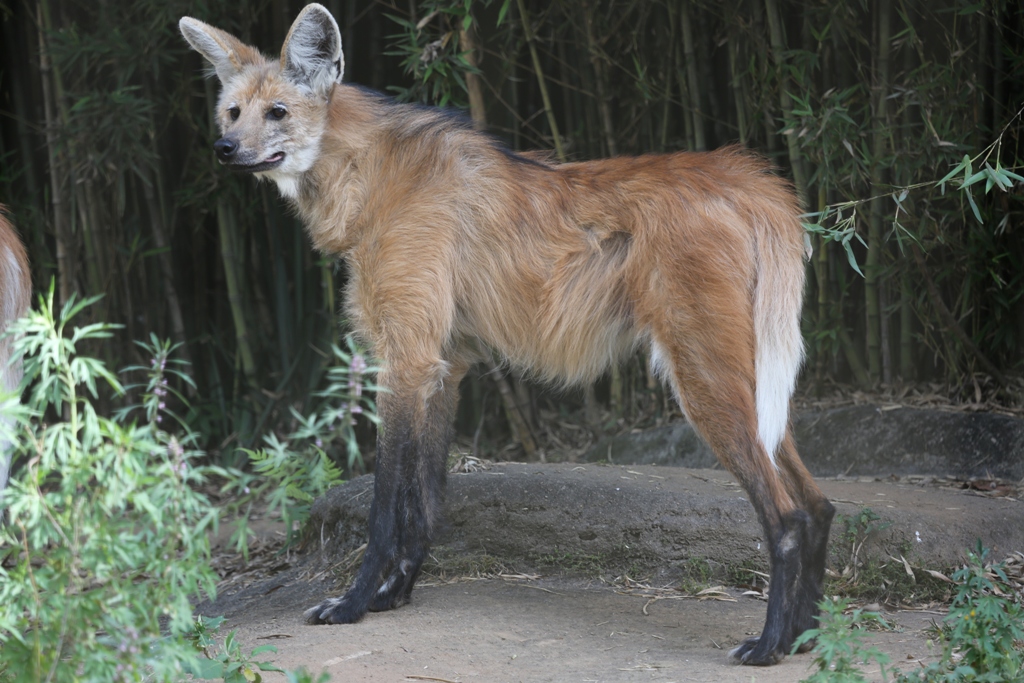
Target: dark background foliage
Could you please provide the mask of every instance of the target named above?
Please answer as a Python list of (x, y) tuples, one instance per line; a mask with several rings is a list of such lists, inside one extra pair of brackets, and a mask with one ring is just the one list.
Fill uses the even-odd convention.
[[(801, 387), (816, 393), (840, 384), (892, 391), (938, 391), (953, 400), (1020, 405), (1024, 356), (1024, 185), (1003, 171), (1021, 172), (1024, 93), (1024, 7), (1007, 0), (727, 0), (720, 2), (669, 0), (336, 0), (324, 2), (342, 26), (347, 79), (400, 97), (461, 108), (514, 149), (551, 149), (556, 159), (713, 148), (737, 142), (758, 149), (794, 180), (807, 208), (812, 245), (804, 324), (809, 353)], [(95, 315), (126, 328), (100, 352), (114, 368), (143, 361), (133, 341), (155, 333), (181, 343), (196, 380), (191, 419), (214, 451), (229, 453), (269, 429), (286, 429), (291, 405), (303, 411), (331, 361), (329, 346), (347, 329), (338, 301), (345, 266), (313, 252), (298, 222), (271, 186), (227, 174), (213, 160), (211, 106), (218, 84), (202, 78), (203, 64), (178, 35), (177, 20), (187, 14), (228, 30), (273, 55), (303, 2), (284, 0), (0, 0), (0, 193), (26, 241), (38, 290), (55, 278), (60, 298), (104, 292)], [(531, 457), (591, 440), (597, 433), (667, 420), (669, 404), (638, 356), (588, 391), (558, 394), (488, 365), (467, 379), (458, 425), (461, 443), (489, 453), (515, 442)]]

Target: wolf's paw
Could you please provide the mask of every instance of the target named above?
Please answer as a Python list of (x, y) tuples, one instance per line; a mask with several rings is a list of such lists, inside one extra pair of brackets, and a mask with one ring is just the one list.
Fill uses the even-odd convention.
[(761, 637), (753, 637), (745, 640), (737, 647), (730, 652), (730, 657), (739, 664), (755, 666), (769, 666), (779, 663), (786, 656), (781, 647), (771, 647), (763, 646)]
[(360, 620), (366, 612), (365, 608), (359, 609), (345, 596), (338, 598), (328, 598), (318, 605), (306, 611), (304, 616), (308, 624), (341, 624), (354, 623)]

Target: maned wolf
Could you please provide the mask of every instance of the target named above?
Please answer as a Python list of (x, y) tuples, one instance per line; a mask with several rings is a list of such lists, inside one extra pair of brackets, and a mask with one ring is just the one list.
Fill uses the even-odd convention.
[(744, 664), (774, 664), (790, 650), (796, 636), (815, 625), (833, 509), (799, 459), (788, 423), (789, 404), (803, 352), (799, 323), (804, 277), (804, 244), (795, 195), (760, 159), (739, 149), (555, 164), (520, 156), (445, 111), (400, 103), (341, 81), (344, 66), (338, 25), (324, 6), (310, 4), (299, 14), (285, 39), (280, 60), (270, 60), (230, 35), (189, 17), (179, 26), (186, 40), (211, 63), (223, 86), (215, 113), (223, 135), (213, 146), (224, 166), (272, 180), (299, 212), (316, 248), (348, 261), (347, 311), (361, 336), (384, 362), (380, 382), (390, 390), (378, 396), (381, 417), (368, 547), (356, 579), (344, 597), (327, 599), (306, 613), (310, 623), (351, 623), (370, 611), (391, 609), (407, 602), (442, 515), (448, 447), (460, 380), (472, 363), (495, 349), (512, 365), (564, 385), (593, 381), (611, 364), (638, 347), (648, 348), (653, 369), (671, 385), (686, 415), (750, 495), (769, 543), (772, 585), (763, 635), (744, 641), (732, 654)]
[[(6, 208), (0, 203), (0, 334), (4, 331), (10, 322), (25, 315), (30, 303), (31, 283), (26, 252), (14, 228), (5, 217)], [(11, 393), (17, 390), (22, 378), (22, 364), (20, 359), (12, 359), (13, 338), (0, 338), (0, 391)], [(0, 496), (6, 486), (9, 475), (10, 461), (9, 444), (5, 438), (0, 437)], [(0, 504), (0, 520), (2, 520), (4, 508)]]

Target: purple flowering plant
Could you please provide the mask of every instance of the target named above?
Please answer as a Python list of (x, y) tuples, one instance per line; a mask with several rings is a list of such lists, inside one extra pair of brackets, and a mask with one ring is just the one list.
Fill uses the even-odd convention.
[[(343, 348), (332, 344), (332, 364), (326, 372), (326, 387), (312, 395), (318, 400), (311, 414), (305, 415), (291, 407), (294, 429), (282, 436), (272, 433), (265, 435), (263, 448), (252, 450), (244, 449), (260, 478), (251, 482), (240, 502), (244, 504), (257, 500), (263, 500), (272, 514), (277, 514), (286, 526), (288, 543), (293, 541), (298, 527), (308, 518), (310, 506), (315, 498), (343, 481), (338, 459), (352, 472), (362, 468), (363, 462), (355, 429), (358, 419), (365, 419), (374, 424), (380, 423), (372, 396), (382, 390), (374, 381), (379, 369), (349, 336)], [(245, 552), (245, 519), (244, 514), (232, 540), (241, 551)]]

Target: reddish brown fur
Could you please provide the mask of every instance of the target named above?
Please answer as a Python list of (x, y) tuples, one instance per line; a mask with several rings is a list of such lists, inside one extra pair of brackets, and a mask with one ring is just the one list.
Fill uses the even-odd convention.
[[(764, 637), (743, 644), (736, 655), (746, 663), (772, 663), (782, 656), (795, 636), (812, 625), (832, 510), (799, 460), (786, 424), (789, 397), (802, 352), (798, 326), (803, 284), (804, 237), (793, 192), (761, 159), (735, 147), (704, 154), (682, 153), (559, 164), (517, 155), (439, 110), (400, 105), (356, 87), (333, 83), (327, 71), (341, 44), (320, 39), (338, 28), (323, 8), (311, 4), (295, 22), (278, 63), (211, 33), (216, 45), (230, 45), (231, 62), (203, 39), (203, 24), (183, 19), (185, 36), (216, 65), (224, 86), (218, 107), (224, 139), (239, 148), (221, 159), (241, 167), (284, 155), (313, 161), (299, 173), (282, 165), (258, 174), (274, 180), (299, 211), (317, 250), (345, 257), (350, 267), (346, 306), (359, 334), (383, 360), (381, 411), (383, 418), (369, 548), (356, 585), (344, 598), (329, 600), (309, 612), (311, 621), (352, 622), (369, 609), (387, 609), (407, 598), (440, 515), (444, 457), (460, 379), (472, 363), (496, 349), (511, 364), (548, 380), (565, 384), (589, 382), (639, 345), (649, 347), (654, 365), (671, 384), (692, 423), (747, 490), (761, 518), (772, 554), (773, 588)], [(324, 44), (314, 79), (287, 66), (303, 60), (319, 40)], [(283, 102), (291, 113), (281, 123), (270, 123), (266, 111)]]
[[(31, 291), (31, 281), (27, 255), (14, 227), (5, 217), (6, 207), (0, 204), (0, 333), (4, 332), (10, 322), (24, 315), (29, 306)], [(22, 366), (20, 358), (12, 361), (12, 338), (6, 337), (0, 340), (0, 390), (11, 393), (17, 389), (22, 377)], [(9, 464), (8, 443), (0, 438), (0, 492), (2, 492), (7, 482)]]
[[(339, 86), (334, 96), (322, 156), (297, 203), (318, 249), (346, 255), (353, 268), (349, 305), (366, 338), (387, 346), (390, 342), (378, 323), (402, 308), (403, 327), (411, 338), (381, 355), (409, 358), (400, 365), (437, 366), (439, 350), (463, 336), (475, 336), (506, 354), (510, 361), (552, 380), (591, 381), (635, 343), (636, 336), (664, 326), (667, 305), (692, 318), (692, 305), (709, 312), (736, 331), (735, 368), (754, 386), (752, 303), (756, 253), (765, 236), (755, 234), (756, 218), (767, 210), (786, 217), (772, 225), (787, 228), (787, 233), (771, 237), (787, 243), (791, 259), (799, 262), (803, 244), (794, 199), (784, 184), (759, 161), (736, 149), (711, 155), (687, 154), (610, 159), (556, 166), (530, 164), (513, 160), (471, 130), (458, 128), (435, 137), (393, 140), (383, 105), (360, 90)], [(705, 328), (688, 326), (686, 344), (698, 345)]]

